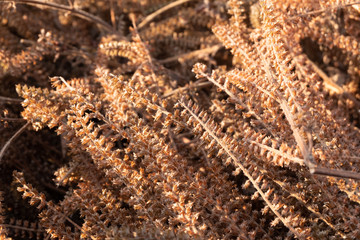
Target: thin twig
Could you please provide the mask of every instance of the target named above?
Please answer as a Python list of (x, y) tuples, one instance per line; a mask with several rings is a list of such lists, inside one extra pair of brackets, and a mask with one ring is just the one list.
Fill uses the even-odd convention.
[(25, 231), (40, 232), (44, 232), (45, 234), (45, 230), (43, 229), (32, 228), (15, 225), (9, 224), (0, 224), (0, 226), (2, 226), (6, 228), (19, 229)]
[(13, 102), (21, 102), (24, 100), (16, 98), (12, 98), (8, 97), (0, 96), (0, 101)]
[(4, 117), (0, 117), (0, 121), (27, 121), (25, 119), (21, 118), (12, 118)]
[(211, 47), (193, 51), (186, 53), (170, 57), (165, 59), (159, 60), (157, 61), (162, 64), (163, 64), (179, 60), (180, 59), (189, 59), (195, 57), (195, 55), (198, 59), (200, 54), (209, 54), (213, 53), (217, 51), (224, 45), (221, 44), (219, 44)]
[(353, 179), (360, 180), (360, 173), (350, 171), (334, 169), (324, 168), (318, 167), (314, 167), (310, 172), (313, 174), (329, 176), (334, 177), (349, 178)]
[(5, 144), (2, 148), (0, 154), (0, 163), (2, 159), (4, 154), (10, 145), (14, 140), (15, 139), (30, 125), (30, 122), (28, 122), (18, 130)]
[(175, 94), (189, 89), (196, 88), (202, 88), (207, 87), (213, 85), (211, 82), (204, 82), (203, 80), (199, 80), (194, 83), (187, 86), (178, 88), (162, 96), (162, 98), (167, 98)]
[(182, 4), (191, 1), (189, 0), (180, 0), (173, 2), (161, 8), (153, 13), (149, 15), (138, 25), (138, 29), (140, 29), (142, 28), (149, 23), (157, 16), (166, 11), (172, 8)]
[(110, 0), (110, 14), (111, 20), (113, 27), (114, 31), (116, 28), (116, 21), (114, 7), (114, 0)]
[(312, 11), (305, 13), (290, 17), (289, 19), (295, 19), (299, 17), (303, 17), (305, 16), (318, 14), (323, 13), (323, 12), (332, 10), (339, 9), (355, 5), (360, 4), (360, 1), (358, 1), (356, 2), (350, 3), (341, 5), (341, 4), (337, 6), (333, 7), (326, 8)]
[(85, 20), (92, 22), (94, 22), (109, 32), (114, 32), (112, 26), (107, 23), (100, 18), (82, 10), (73, 8), (73, 6), (68, 6), (51, 2), (46, 2), (38, 0), (18, 0), (12, 1), (8, 0), (4, 0), (1, 2), (7, 3), (14, 2), (18, 4), (24, 4), (38, 6), (43, 6), (48, 8), (53, 9), (64, 11), (68, 11), (77, 16)]

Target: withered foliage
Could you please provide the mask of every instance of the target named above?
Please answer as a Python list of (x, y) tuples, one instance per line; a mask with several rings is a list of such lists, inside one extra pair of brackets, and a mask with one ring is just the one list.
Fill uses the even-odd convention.
[(0, 5), (0, 104), (1, 108), (0, 197), (0, 239), (360, 239), (360, 233), (360, 67), (360, 6), (350, 1), (297, 1), (177, 0), (138, 1), (134, 0), (32, 0), (2, 1)]

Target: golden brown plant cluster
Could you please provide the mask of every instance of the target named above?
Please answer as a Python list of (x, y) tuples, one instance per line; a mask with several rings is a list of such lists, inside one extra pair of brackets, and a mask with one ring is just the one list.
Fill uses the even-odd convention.
[(141, 0), (50, 0), (0, 0), (0, 134), (0, 239), (360, 239), (360, 5), (350, 1), (292, 0), (251, 1), (223, 0)]

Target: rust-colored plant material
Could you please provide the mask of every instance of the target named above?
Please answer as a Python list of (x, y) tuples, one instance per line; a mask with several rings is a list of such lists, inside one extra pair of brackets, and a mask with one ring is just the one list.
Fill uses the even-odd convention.
[(360, 49), (360, 3), (349, 1), (310, 1), (164, 0), (149, 1), (121, 0), (94, 1), (86, 0), (0, 0), (0, 134), (0, 239), (360, 239)]

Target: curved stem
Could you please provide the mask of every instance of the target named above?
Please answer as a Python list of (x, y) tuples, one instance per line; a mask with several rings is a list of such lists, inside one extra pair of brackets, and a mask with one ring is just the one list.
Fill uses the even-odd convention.
[(150, 22), (157, 16), (166, 11), (172, 8), (182, 4), (191, 1), (189, 0), (178, 0), (163, 7), (153, 13), (149, 15), (144, 19), (143, 20), (138, 26), (139, 29), (143, 28), (146, 25)]
[(4, 0), (1, 2), (14, 2), (18, 4), (24, 4), (38, 6), (43, 6), (48, 8), (53, 9), (64, 11), (68, 11), (77, 16), (85, 20), (96, 23), (107, 31), (110, 32), (114, 32), (113, 28), (108, 23), (104, 21), (100, 18), (93, 15), (87, 12), (83, 11), (79, 9), (76, 9), (72, 6), (68, 6), (55, 3), (51, 2), (46, 2), (38, 0), (16, 0), (14, 1)]
[(30, 122), (28, 122), (19, 129), (5, 144), (2, 148), (0, 152), (0, 163), (6, 151), (10, 145), (13, 141), (15, 139), (30, 125)]

